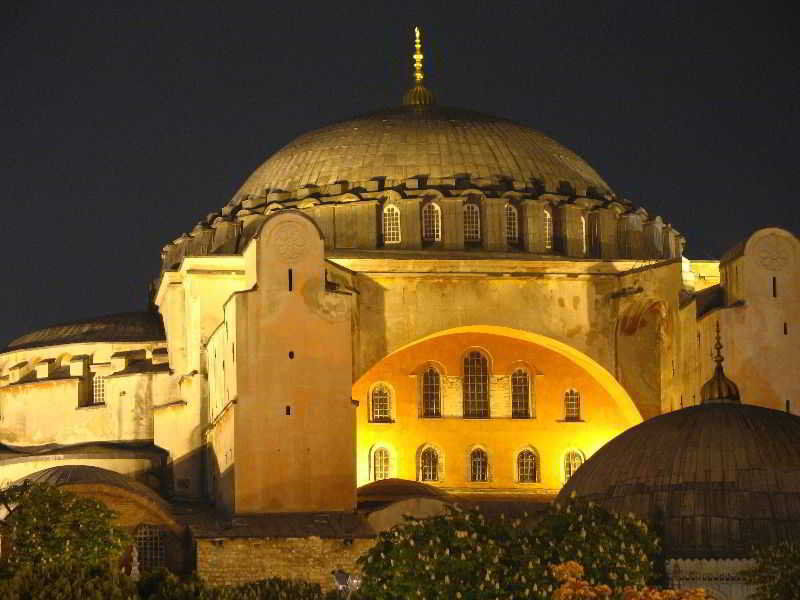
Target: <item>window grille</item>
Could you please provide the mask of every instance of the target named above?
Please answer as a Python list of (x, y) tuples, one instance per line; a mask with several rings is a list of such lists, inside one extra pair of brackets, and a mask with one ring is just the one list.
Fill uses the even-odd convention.
[(373, 388), (371, 395), (372, 421), (389, 421), (391, 416), (390, 410), (391, 392), (387, 386), (380, 384)]
[(464, 206), (464, 239), (468, 242), (475, 242), (480, 241), (480, 214), (479, 207), (475, 204), (469, 203)]
[(581, 400), (579, 392), (573, 389), (569, 389), (565, 394), (565, 420), (580, 420), (581, 416), (580, 404)]
[(471, 481), (476, 482), (484, 482), (488, 481), (488, 457), (485, 451), (481, 449), (476, 449), (471, 452), (470, 458), (471, 468), (470, 473)]
[(518, 369), (513, 372), (511, 379), (512, 395), (512, 418), (527, 418), (531, 416), (530, 405), (530, 385), (529, 376), (526, 370), (522, 369)]
[(486, 357), (477, 351), (471, 351), (464, 357), (463, 382), (463, 409), (464, 417), (473, 418), (489, 417), (489, 400), (488, 363)]
[(422, 237), (424, 241), (441, 241), (441, 211), (438, 205), (432, 202), (425, 204), (422, 210)]
[(429, 367), (424, 371), (422, 381), (423, 417), (437, 417), (441, 416), (441, 399), (440, 377), (439, 373), (434, 367)]
[(586, 255), (588, 250), (587, 245), (587, 224), (585, 216), (580, 216), (580, 225), (581, 229), (580, 233), (581, 237), (581, 251), (583, 255)]
[(394, 243), (398, 243), (401, 241), (400, 218), (400, 211), (395, 205), (386, 205), (383, 210), (383, 242), (389, 244)]
[(161, 528), (153, 525), (143, 524), (138, 527), (135, 532), (134, 538), (138, 554), (138, 560), (140, 569), (144, 571), (166, 567), (165, 533)]
[(420, 458), (421, 462), (420, 469), (421, 481), (438, 481), (439, 477), (438, 461), (439, 461), (438, 453), (432, 448), (427, 448), (422, 453)]
[(506, 240), (508, 244), (517, 244), (519, 239), (518, 214), (516, 207), (509, 203), (505, 205)]
[(536, 482), (538, 478), (536, 456), (531, 450), (524, 450), (518, 454), (517, 461), (518, 481), (524, 483), (529, 483)]
[(378, 448), (373, 453), (373, 480), (377, 481), (389, 478), (389, 453), (387, 449), (383, 448)]
[(105, 383), (105, 377), (95, 374), (94, 373), (92, 380), (92, 404), (104, 404), (106, 395)]
[(544, 238), (544, 248), (547, 250), (551, 250), (553, 247), (553, 222), (551, 212), (545, 209), (543, 212)]
[(565, 482), (572, 476), (583, 463), (584, 461), (582, 454), (577, 451), (570, 451), (565, 455), (564, 462), (564, 468)]

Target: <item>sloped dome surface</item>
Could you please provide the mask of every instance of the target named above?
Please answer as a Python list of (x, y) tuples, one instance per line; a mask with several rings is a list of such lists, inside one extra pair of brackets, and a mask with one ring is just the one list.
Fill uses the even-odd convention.
[(676, 411), (656, 417), (626, 431), (605, 445), (572, 475), (558, 497), (564, 501), (574, 491), (578, 497), (597, 502), (610, 510), (649, 519), (663, 528), (665, 555), (675, 558), (737, 558), (750, 556), (752, 546), (771, 544), (779, 540), (800, 537), (800, 418), (783, 412), (751, 405), (731, 404), (705, 404)]
[(405, 106), (369, 114), (333, 124), (300, 136), (272, 156), (253, 173), (237, 193), (237, 197), (258, 196), (266, 190), (292, 191), (309, 185), (322, 186), (343, 181), (361, 182), (384, 177), (387, 186), (400, 184), (407, 178), (421, 175), (433, 178), (447, 178), (469, 174), (472, 179), (501, 177), (528, 184), (534, 179), (542, 182), (548, 191), (555, 191), (564, 181), (582, 195), (591, 187), (599, 193), (610, 193), (610, 188), (594, 169), (576, 154), (540, 132), (500, 118), (466, 110), (431, 106)]

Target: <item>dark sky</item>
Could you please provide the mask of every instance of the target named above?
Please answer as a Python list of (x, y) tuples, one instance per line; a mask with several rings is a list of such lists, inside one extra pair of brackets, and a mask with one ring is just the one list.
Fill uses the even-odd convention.
[(496, 114), (542, 130), (585, 157), (617, 192), (663, 218), (687, 236), (689, 258), (713, 258), (757, 228), (774, 224), (800, 232), (796, 178), (800, 127), (800, 56), (790, 3), (682, 1), (434, 2), (213, 2), (160, 0), (156, 2), (6, 2), (0, 7), (0, 186), (3, 210), (0, 219), (0, 345), (27, 330), (48, 324), (145, 307), (147, 282), (157, 274), (160, 248), (226, 202), (254, 168), (300, 133), (362, 112), (398, 104), (410, 79), (411, 28), (416, 23), (423, 28), (427, 83), (443, 103)]

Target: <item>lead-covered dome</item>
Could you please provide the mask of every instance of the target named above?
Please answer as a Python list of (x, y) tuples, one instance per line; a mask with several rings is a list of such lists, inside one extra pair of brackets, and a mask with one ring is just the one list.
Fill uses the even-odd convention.
[(375, 112), (327, 126), (299, 136), (272, 156), (251, 175), (237, 193), (236, 199), (261, 196), (268, 191), (293, 191), (310, 186), (320, 187), (341, 182), (351, 183), (382, 180), (386, 187), (402, 184), (407, 178), (420, 177), (436, 180), (468, 176), (470, 180), (499, 178), (520, 183), (527, 188), (538, 182), (545, 190), (554, 192), (568, 184), (578, 195), (611, 195), (610, 187), (591, 166), (576, 154), (542, 133), (508, 120), (468, 110), (427, 105), (413, 105)]

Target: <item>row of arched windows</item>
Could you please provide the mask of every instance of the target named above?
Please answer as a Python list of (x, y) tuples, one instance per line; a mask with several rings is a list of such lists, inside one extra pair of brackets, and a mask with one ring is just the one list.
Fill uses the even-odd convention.
[[(541, 480), (540, 459), (537, 451), (531, 447), (517, 452), (515, 459), (515, 481), (522, 483), (536, 483)], [(425, 482), (442, 482), (443, 470), (443, 458), (439, 450), (429, 445), (420, 452), (417, 468), (418, 480)], [(484, 448), (475, 448), (469, 453), (467, 469), (469, 482), (488, 482), (491, 478), (489, 455)], [(371, 478), (374, 482), (391, 477), (391, 456), (388, 448), (380, 446), (372, 450), (370, 460)], [(565, 483), (584, 462), (584, 454), (578, 450), (570, 449), (563, 456), (563, 479)]]

